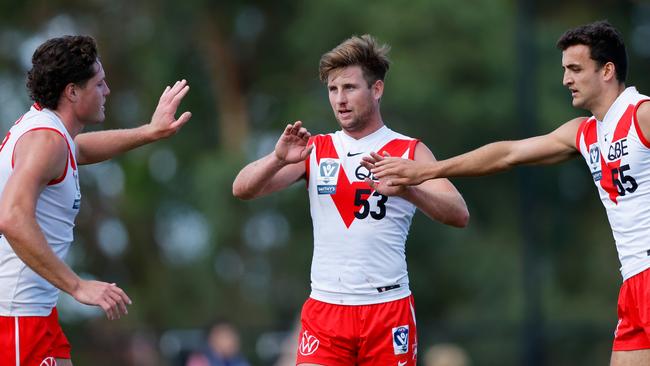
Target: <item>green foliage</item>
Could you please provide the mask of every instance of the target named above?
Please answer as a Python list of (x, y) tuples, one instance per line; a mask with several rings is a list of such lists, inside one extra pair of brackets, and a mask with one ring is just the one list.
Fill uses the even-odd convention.
[[(107, 105), (108, 120), (103, 128), (124, 128), (146, 123), (164, 87), (180, 78), (188, 79), (192, 89), (180, 109), (193, 111), (193, 119), (177, 136), (116, 159), (124, 174), (124, 189), (116, 196), (104, 196), (99, 182), (84, 181), (84, 197), (75, 246), (75, 270), (118, 282), (134, 300), (129, 316), (113, 324), (101, 319), (78, 321), (62, 319), (71, 340), (77, 364), (135, 364), (129, 355), (114, 351), (112, 347), (126, 348), (131, 335), (144, 330), (159, 336), (169, 329), (203, 328), (216, 318), (230, 318), (242, 331), (244, 348), (253, 364), (271, 364), (254, 350), (260, 335), (291, 328), (309, 291), (309, 269), (312, 251), (312, 231), (306, 192), (302, 183), (270, 197), (244, 203), (232, 197), (232, 180), (246, 163), (269, 152), (286, 123), (301, 119), (314, 134), (337, 129), (317, 68), (320, 55), (353, 34), (371, 33), (392, 46), (391, 62), (381, 109), (390, 128), (421, 139), (441, 160), (495, 140), (522, 138), (521, 116), (516, 115), (517, 100), (516, 2), (483, 0), (462, 2), (449, 0), (375, 1), (205, 1), (59, 1), (0, 1), (0, 78), (10, 75), (18, 86), (24, 78), (19, 52), (6, 46), (29, 47), (31, 41), (64, 32), (90, 33), (97, 37), (111, 92)], [(506, 172), (492, 177), (453, 180), (466, 200), (472, 216), (469, 228), (462, 230), (431, 223), (424, 215), (416, 215), (406, 249), (417, 309), (421, 356), (430, 344), (453, 341), (467, 349), (474, 365), (521, 365), (526, 315), (524, 273), (537, 272), (542, 348), (548, 365), (593, 365), (607, 362), (615, 318), (616, 290), (620, 282), (617, 259), (607, 221), (581, 160), (555, 167), (538, 168), (532, 173), (534, 206), (522, 208), (521, 175), (531, 171)], [(601, 18), (610, 18), (630, 41), (636, 28), (649, 20), (630, 16), (638, 5), (617, 1), (554, 1), (539, 5), (534, 22), (537, 65), (523, 70), (534, 74), (537, 122), (535, 133), (546, 133), (584, 111), (573, 110), (561, 81), (560, 55), (554, 42), (566, 28)], [(168, 212), (181, 212), (176, 221), (198, 214), (207, 224), (206, 242), (189, 261), (165, 252), (159, 221)], [(112, 258), (103, 251), (96, 234), (103, 219), (117, 217), (128, 231), (128, 245), (123, 253)], [(157, 179), (152, 158), (162, 149), (174, 152), (176, 170), (169, 179)], [(650, 77), (640, 69), (649, 61), (630, 48), (632, 83), (648, 93)], [(531, 236), (535, 248), (533, 268), (524, 268), (522, 242)], [(233, 93), (244, 101), (243, 109), (232, 109), (222, 101)], [(244, 141), (229, 132), (231, 127), (244, 127), (247, 132)], [(522, 229), (525, 216), (533, 223), (532, 234)], [(241, 142), (241, 150), (224, 148), (231, 141)], [(233, 65), (217, 63), (224, 55)], [(120, 342), (108, 341), (113, 334), (122, 337)]]

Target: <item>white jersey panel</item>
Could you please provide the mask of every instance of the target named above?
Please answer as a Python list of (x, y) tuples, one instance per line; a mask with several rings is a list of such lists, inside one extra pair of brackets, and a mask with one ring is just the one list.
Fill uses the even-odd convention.
[(600, 197), (605, 208), (615, 241), (621, 265), (622, 277), (626, 279), (650, 267), (650, 144), (640, 132), (636, 118), (636, 112), (639, 105), (649, 97), (638, 93), (634, 87), (629, 87), (619, 96), (610, 108), (601, 122), (592, 117), (581, 125), (577, 138), (577, 146), (589, 167)]
[(405, 255), (405, 243), (416, 206), (399, 197), (387, 197), (373, 191), (364, 180), (370, 176), (369, 171), (360, 165), (361, 158), (373, 151), (387, 151), (393, 156), (412, 158), (417, 141), (383, 127), (370, 135), (357, 140), (340, 131), (332, 134), (314, 136), (311, 141), (315, 146), (307, 162), (308, 187), (314, 232), (314, 249), (311, 273), (312, 298), (328, 303), (358, 305), (386, 302), (402, 298), (410, 295), (409, 283)]
[[(3, 190), (13, 171), (13, 155), (16, 142), (27, 132), (39, 129), (53, 130), (61, 135), (68, 145), (68, 161), (64, 178), (49, 183), (38, 198), (36, 210), (36, 219), (48, 243), (56, 255), (63, 260), (73, 239), (74, 221), (79, 209), (81, 196), (78, 181), (78, 173), (74, 156), (75, 146), (73, 140), (56, 114), (49, 110), (39, 108), (36, 104), (10, 129), (0, 149), (0, 192)], [(0, 236), (0, 316), (48, 316), (55, 305), (60, 291), (23, 263), (3, 236)]]

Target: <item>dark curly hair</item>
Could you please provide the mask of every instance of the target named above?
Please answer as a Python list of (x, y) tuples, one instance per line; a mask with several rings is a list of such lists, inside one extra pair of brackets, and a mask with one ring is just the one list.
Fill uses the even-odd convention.
[(590, 57), (601, 67), (611, 61), (615, 66), (617, 80), (621, 83), (626, 81), (628, 63), (626, 49), (621, 33), (607, 21), (597, 21), (566, 31), (560, 38), (557, 43), (557, 48), (563, 51), (572, 46), (577, 45), (584, 45), (589, 47), (590, 51)]
[(62, 36), (64, 37), (53, 38), (48, 40), (37, 48), (32, 57), (32, 69), (28, 72), (26, 85), (32, 99), (44, 107), (51, 109), (56, 109), (61, 95), (66, 85), (73, 83), (83, 86), (95, 73), (94, 64), (98, 60), (96, 40), (89, 36)]

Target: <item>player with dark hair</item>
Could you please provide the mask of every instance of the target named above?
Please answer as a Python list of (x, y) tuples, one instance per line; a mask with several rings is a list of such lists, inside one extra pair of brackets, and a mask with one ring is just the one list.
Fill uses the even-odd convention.
[(626, 87), (627, 59), (625, 47), (621, 34), (608, 22), (599, 21), (569, 30), (559, 39), (557, 46), (562, 51), (563, 83), (571, 92), (574, 107), (588, 110), (594, 115), (589, 118), (577, 118), (567, 122), (549, 134), (516, 141), (503, 141), (489, 144), (468, 153), (437, 162), (415, 162), (392, 157), (386, 159), (383, 154), (372, 154), (364, 163), (384, 185), (395, 187), (417, 185), (428, 180), (444, 177), (477, 176), (495, 173), (525, 164), (554, 164), (579, 156), (585, 159), (606, 210), (618, 251), (623, 279), (618, 305), (618, 322), (615, 333), (611, 362), (612, 366), (637, 365), (650, 365), (650, 225), (650, 103), (646, 103), (650, 98), (637, 92), (634, 87)]
[(86, 133), (81, 133), (84, 127), (102, 122), (104, 118), (104, 104), (110, 92), (94, 39), (88, 36), (66, 36), (47, 40), (34, 52), (26, 86), (35, 103), (12, 127), (0, 145), (0, 365), (34, 366), (45, 365), (71, 366), (70, 346), (59, 324), (55, 307), (60, 289), (81, 303), (101, 307), (109, 319), (116, 319), (126, 313), (131, 301), (124, 291), (114, 283), (82, 279), (63, 262), (73, 239), (74, 221), (80, 207), (81, 195), (79, 184), (78, 165), (96, 163), (137, 147), (175, 134), (192, 117), (188, 111), (175, 119), (177, 108), (190, 88), (184, 79), (165, 89), (149, 123), (137, 128)]

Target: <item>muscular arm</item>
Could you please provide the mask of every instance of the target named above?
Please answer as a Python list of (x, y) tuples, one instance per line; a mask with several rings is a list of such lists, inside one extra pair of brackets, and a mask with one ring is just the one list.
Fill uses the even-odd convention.
[(568, 160), (578, 154), (575, 144), (576, 135), (580, 124), (586, 118), (577, 118), (564, 124), (550, 134), (514, 141), (502, 141), (489, 144), (467, 153), (448, 159), (435, 162), (416, 162), (395, 158), (383, 158), (376, 155), (365, 161), (377, 178), (390, 177), (387, 184), (398, 185), (405, 184), (409, 185), (418, 184), (426, 180), (442, 177), (478, 176), (491, 174), (507, 170), (519, 165), (553, 164)]
[(124, 292), (115, 285), (96, 281), (86, 281), (81, 279), (60, 259), (54, 254), (36, 220), (36, 207), (38, 199), (48, 182), (59, 177), (66, 168), (68, 152), (65, 140), (55, 132), (41, 130), (25, 133), (17, 143), (14, 152), (14, 170), (7, 182), (0, 198), (0, 231), (5, 237), (18, 257), (30, 268), (56, 287), (69, 294), (82, 303), (101, 306), (111, 320), (119, 317), (121, 313), (126, 313), (126, 304), (131, 302)]
[(238, 198), (246, 200), (261, 197), (286, 188), (300, 179), (305, 173), (305, 167), (304, 162), (300, 162), (291, 164), (287, 164), (276, 157), (275, 152), (272, 153), (256, 161), (249, 164), (241, 170), (233, 183), (233, 195)]
[(270, 154), (256, 161), (249, 164), (242, 169), (233, 182), (233, 195), (241, 199), (251, 199), (263, 196), (286, 188), (304, 176), (306, 170), (304, 161), (310, 154), (313, 146), (306, 147), (310, 136), (308, 131), (302, 127), (302, 123), (299, 121), (293, 124), (289, 124), (278, 141), (275, 150)]
[[(24, 135), (18, 142), (14, 153), (15, 161), (15, 168), (7, 183), (0, 199), (0, 230), (20, 259), (32, 269), (56, 287), (68, 293), (72, 293), (78, 288), (80, 279), (73, 271), (54, 254), (47, 242), (36, 220), (35, 214), (38, 197), (46, 186), (48, 182), (60, 176), (66, 167), (67, 159), (67, 146), (62, 137), (51, 131), (33, 131)], [(32, 151), (28, 148), (38, 146)]]
[(162, 94), (157, 107), (152, 116), (150, 123), (133, 129), (122, 129), (83, 133), (75, 137), (77, 163), (81, 165), (100, 162), (111, 158), (117, 155), (143, 145), (175, 134), (191, 117), (191, 112), (184, 112), (178, 119), (174, 118), (180, 103), (189, 90), (187, 82), (183, 80), (178, 82), (172, 87), (167, 87)]

